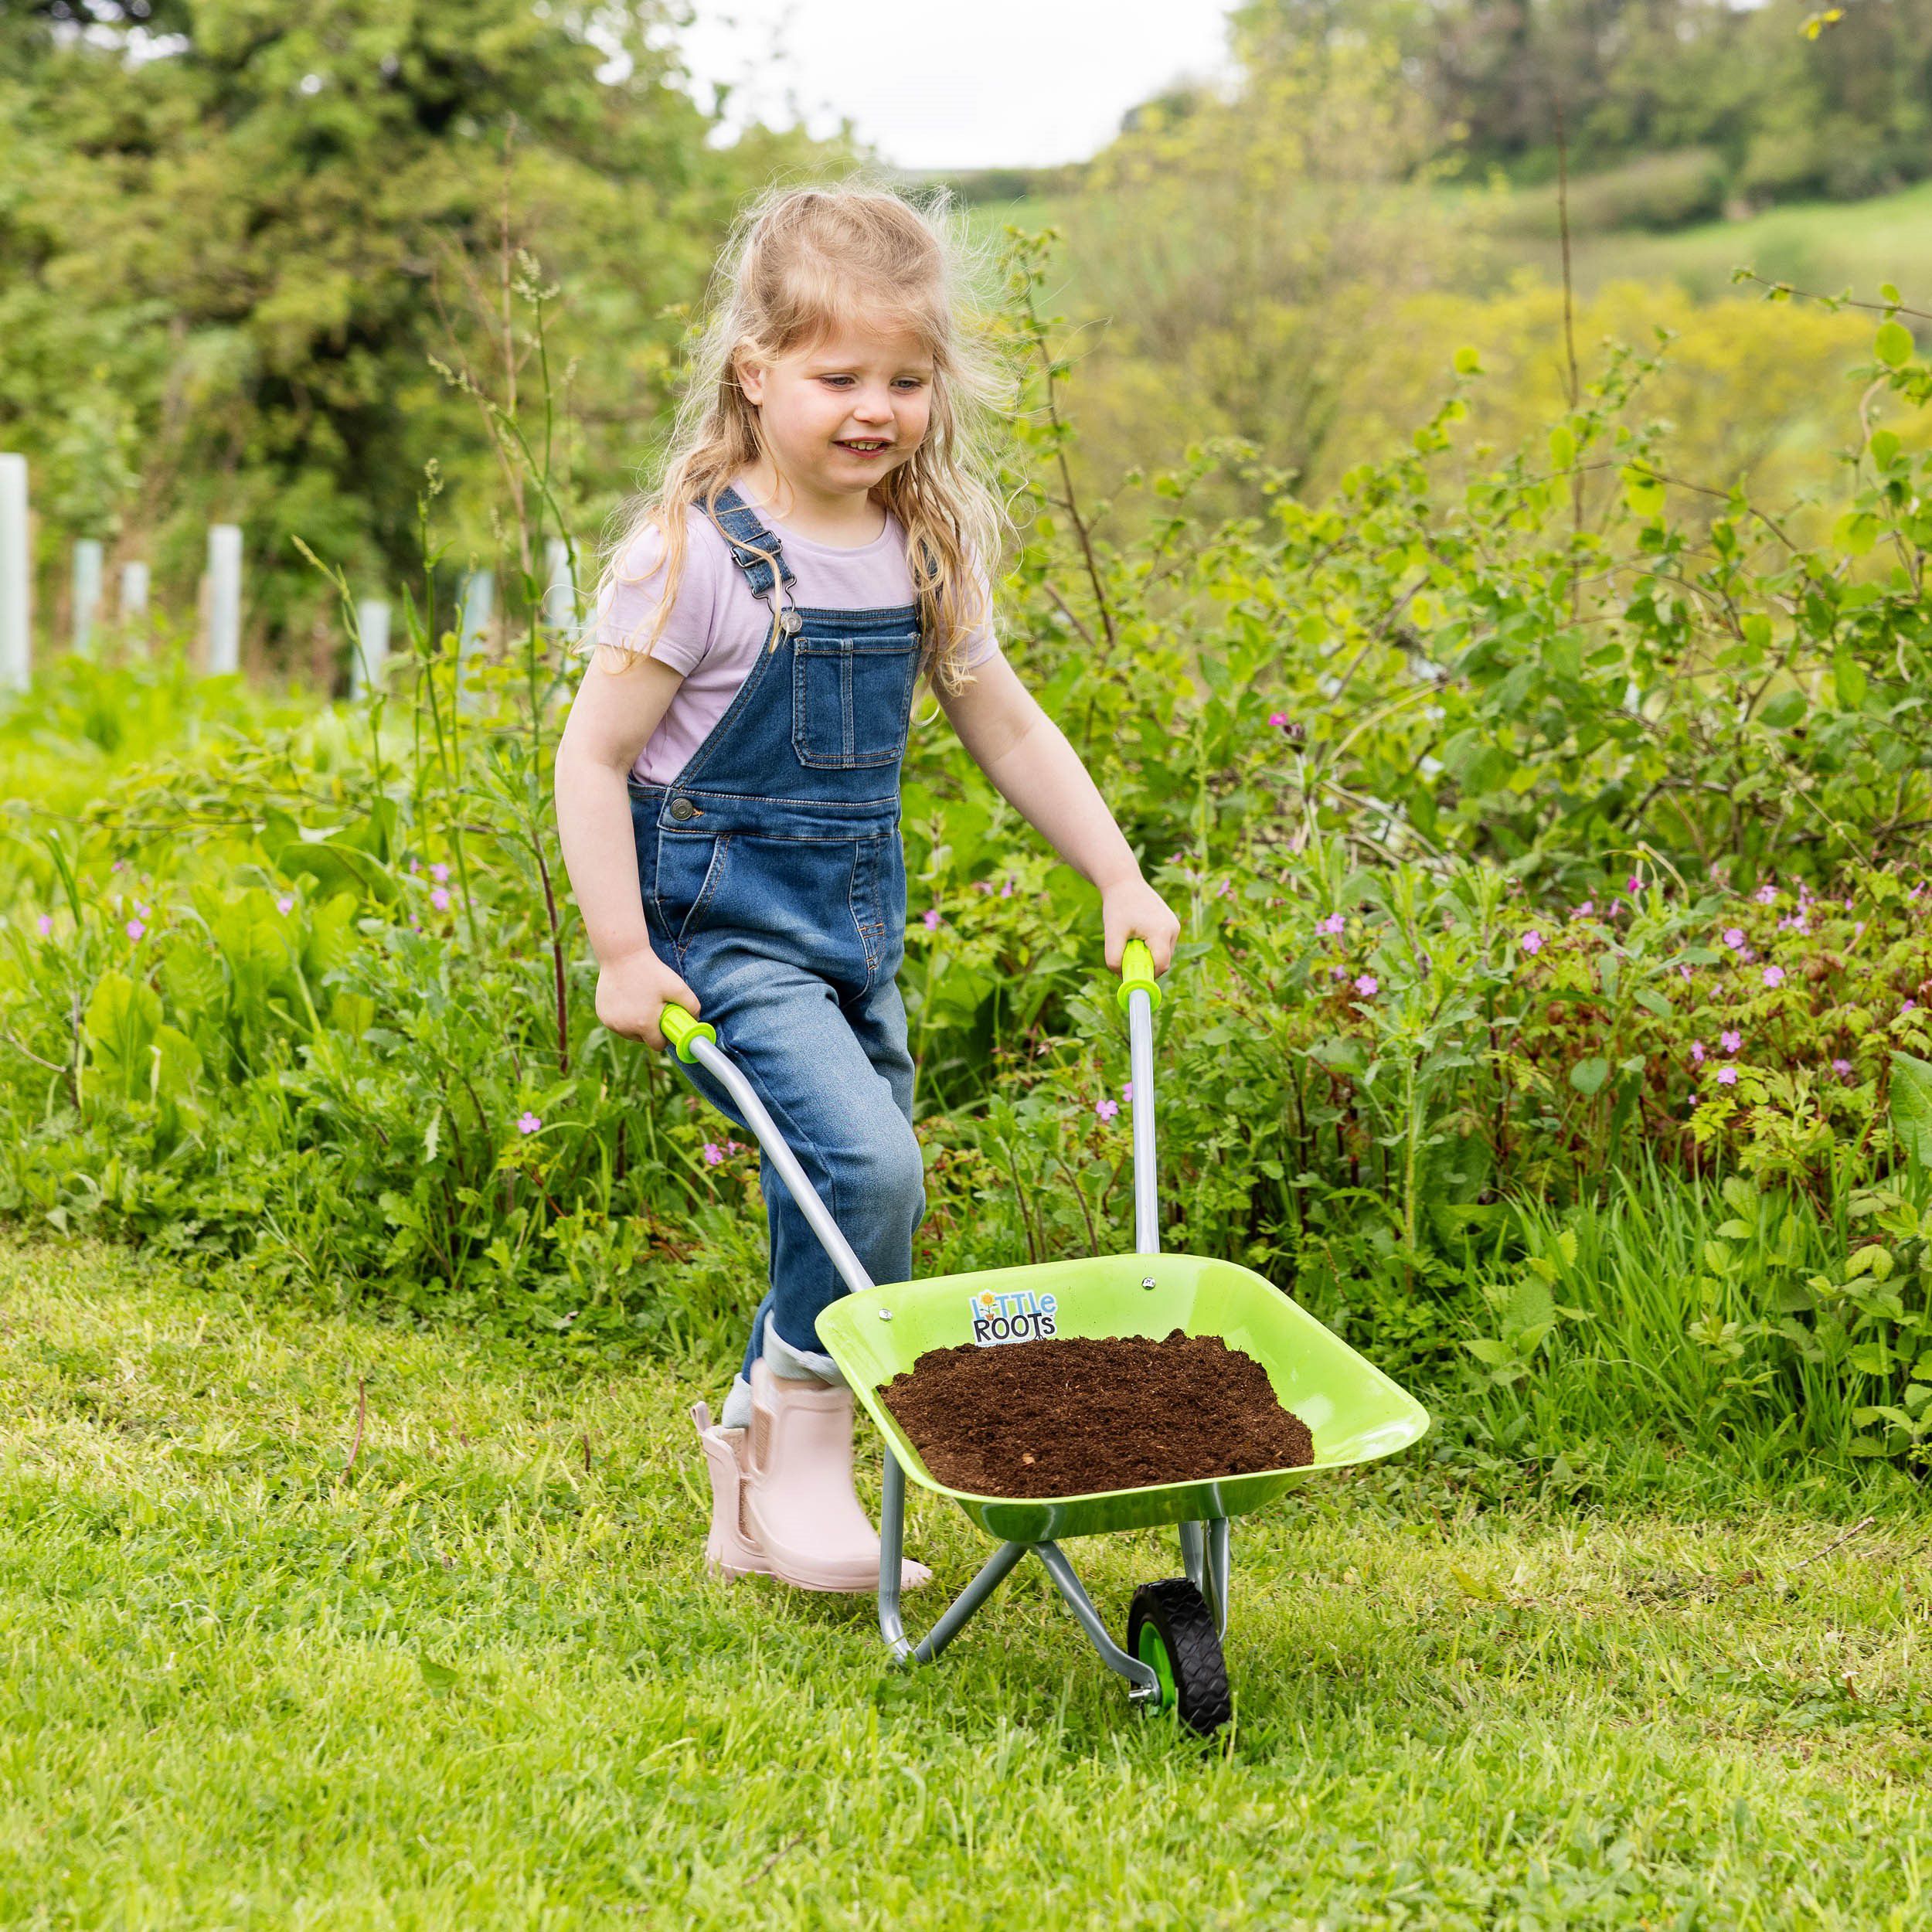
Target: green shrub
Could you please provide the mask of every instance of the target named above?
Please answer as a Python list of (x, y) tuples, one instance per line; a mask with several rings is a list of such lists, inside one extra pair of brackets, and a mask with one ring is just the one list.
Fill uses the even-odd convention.
[[(1777, 512), (1675, 476), (1658, 426), (1628, 420), (1646, 363), (1622, 354), (1535, 449), (1444, 479), (1475, 359), (1400, 458), (1354, 470), (1332, 500), (1301, 502), (1240, 445), (1201, 446), (1142, 483), (1157, 512), (1145, 539), (1109, 540), (1109, 509), (1066, 492), (1060, 411), (1019, 416), (1012, 484), (1026, 518), (1009, 634), (1188, 932), (1161, 1019), (1160, 1102), (1167, 1243), (1245, 1260), (1427, 1373), (1505, 1369), (1511, 1441), (1549, 1440), (1520, 1389), (1555, 1347), (1522, 1270), (1549, 1246), (1537, 1213), (1614, 1214), (1621, 1173), (1653, 1170), (1710, 1217), (1702, 1258), (1720, 1339), (1741, 1296), (1777, 1293), (1748, 1338), (1790, 1397), (1825, 1380), (1859, 1440), (1885, 1456), (1916, 1456), (1924, 1414), (1921, 1161), (1932, 1141), (1932, 1104), (1916, 1111), (1932, 961), (1913, 862), (1932, 808), (1919, 716), (1926, 679), (1928, 462), (1867, 407), (1849, 496), (1828, 546), (1801, 547)], [(98, 747), (87, 803), (9, 849), (0, 1009), (0, 1213), (148, 1241), (308, 1296), (355, 1295), (409, 1318), (454, 1317), (567, 1352), (720, 1347), (750, 1306), (760, 1265), (755, 1167), (658, 1057), (594, 1023), (592, 964), (561, 889), (549, 812), (562, 668), (526, 580), (517, 653), (457, 683), (454, 639), (410, 607), (393, 696), (357, 713), (209, 714), (168, 663), (49, 678), (3, 726), (10, 757), (39, 759), (70, 739)], [(1099, 967), (1095, 903), (957, 751), (922, 733), (907, 774), (908, 996), (932, 1207), (917, 1260), (926, 1274), (1129, 1245), (1125, 1042)], [(1036, 308), (1038, 243), (1020, 244), (1007, 325), (1049, 389), (1063, 369)], [(1804, 1217), (1804, 1289), (1759, 1267), (1764, 1227), (1733, 1190)], [(1922, 405), (1931, 378), (1892, 318), (1876, 336), (1870, 392)], [(1191, 513), (1202, 480), (1231, 468), (1254, 484), (1262, 511), (1203, 526)], [(138, 716), (184, 720), (167, 743), (91, 730), (107, 689)], [(1860, 1262), (1836, 1233), (1863, 1202), (1890, 1259)]]

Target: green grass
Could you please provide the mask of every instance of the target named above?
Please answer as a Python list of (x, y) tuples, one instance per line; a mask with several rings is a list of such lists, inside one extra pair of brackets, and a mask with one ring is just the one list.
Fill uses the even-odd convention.
[[(1580, 232), (1573, 237), (1573, 271), (1577, 288), (1587, 294), (1611, 281), (1676, 281), (1696, 300), (1709, 300), (1740, 291), (1733, 284), (1733, 270), (1743, 265), (1815, 294), (1838, 294), (1849, 287), (1863, 300), (1875, 300), (1880, 282), (1894, 281), (1907, 304), (1932, 309), (1932, 274), (1920, 265), (1932, 263), (1932, 181), (1862, 202), (1792, 203), (1740, 221), (1712, 221), (1672, 232)], [(1522, 232), (1540, 226), (1540, 213), (1526, 209), (1514, 217), (1505, 209), (1481, 277), (1487, 286), (1498, 270), (1528, 266), (1547, 281), (1560, 279), (1560, 264), (1555, 233)], [(1053, 222), (1077, 233), (1077, 206), (1034, 200), (971, 209), (975, 229), (995, 236), (1008, 220), (1032, 229)], [(1063, 247), (1056, 257), (1066, 298), (1077, 297), (1078, 260)], [(1554, 187), (1518, 192), (1515, 202), (1554, 200)]]
[[(1840, 294), (1849, 286), (1862, 299), (1876, 300), (1879, 282), (1894, 281), (1908, 304), (1932, 308), (1932, 278), (1923, 266), (1932, 260), (1932, 181), (1899, 192), (1861, 202), (1793, 203), (1741, 221), (1709, 223), (1665, 234), (1623, 232), (1579, 236), (1574, 257), (1578, 285), (1587, 292), (1611, 280), (1676, 281), (1693, 297), (1707, 300), (1731, 291), (1733, 269), (1748, 265), (1765, 277), (1817, 294)], [(1553, 244), (1538, 256), (1553, 278), (1557, 272)]]
[[(1850, 1537), (1833, 1496), (1696, 1521), (1479, 1511), (1423, 1458), (1309, 1490), (1237, 1527), (1231, 1662), (1239, 1703), (1230, 1749), (1211, 1756), (1137, 1716), (1030, 1566), (937, 1666), (902, 1677), (884, 1664), (868, 1601), (702, 1580), (702, 1477), (682, 1405), (699, 1392), (665, 1366), (538, 1373), (458, 1338), (254, 1306), (110, 1249), (0, 1245), (0, 1451), (6, 1468), (0, 1583), (0, 1923), (12, 1927), (979, 1926), (1903, 1927), (1923, 1920), (1932, 1711), (1920, 1662), (1927, 1636), (1923, 1522), (1896, 1507)], [(1148, 1532), (1073, 1546), (1103, 1611), (1117, 1628), (1134, 1582), (1175, 1567), (1165, 1540)], [(910, 1541), (956, 1589), (984, 1547), (960, 1515), (915, 1502)]]

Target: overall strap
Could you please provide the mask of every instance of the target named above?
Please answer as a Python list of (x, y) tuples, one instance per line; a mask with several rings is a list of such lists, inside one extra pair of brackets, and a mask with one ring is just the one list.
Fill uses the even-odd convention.
[[(771, 560), (774, 557), (786, 592), (795, 585), (795, 576), (784, 558), (780, 539), (762, 524), (754, 511), (727, 484), (716, 498), (718, 522), (726, 535), (733, 560), (744, 573), (751, 593), (772, 609), (771, 594), (778, 580)], [(774, 614), (786, 634), (795, 634), (801, 624), (795, 606)]]

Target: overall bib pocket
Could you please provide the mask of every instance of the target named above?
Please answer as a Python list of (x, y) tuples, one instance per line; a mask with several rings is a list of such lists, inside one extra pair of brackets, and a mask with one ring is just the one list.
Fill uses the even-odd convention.
[(915, 632), (842, 638), (798, 638), (794, 646), (792, 746), (801, 765), (821, 770), (894, 764), (904, 753), (913, 690), (920, 662), (920, 636)]

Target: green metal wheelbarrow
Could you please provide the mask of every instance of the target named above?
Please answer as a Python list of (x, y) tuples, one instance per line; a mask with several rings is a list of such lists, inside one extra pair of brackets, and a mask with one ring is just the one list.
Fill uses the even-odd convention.
[[(1428, 1427), (1428, 1414), (1409, 1394), (1257, 1273), (1223, 1260), (1160, 1252), (1155, 1176), (1152, 1010), (1161, 996), (1147, 946), (1136, 940), (1126, 947), (1120, 999), (1129, 1017), (1136, 1252), (874, 1286), (742, 1073), (718, 1047), (713, 1029), (675, 1006), (665, 1009), (662, 1029), (683, 1059), (703, 1065), (727, 1087), (852, 1291), (819, 1315), (818, 1335), (885, 1440), (878, 1619), (886, 1647), (903, 1663), (934, 1661), (1026, 1553), (1036, 1555), (1106, 1665), (1128, 1682), (1130, 1701), (1207, 1735), (1230, 1719), (1232, 1706), (1223, 1648), (1228, 1621), (1230, 1520), (1327, 1471), (1383, 1458), (1416, 1441)], [(1004, 1498), (954, 1490), (934, 1478), (881, 1399), (880, 1389), (927, 1351), (972, 1342), (996, 1347), (1049, 1336), (1162, 1338), (1178, 1328), (1189, 1335), (1215, 1335), (1262, 1365), (1279, 1400), (1310, 1427), (1315, 1455), (1308, 1466), (1048, 1498)], [(900, 1610), (906, 1483), (908, 1478), (954, 1501), (1001, 1543), (923, 1638), (908, 1638)], [(1130, 1604), (1124, 1648), (1114, 1641), (1060, 1545), (1066, 1537), (1175, 1524), (1185, 1575), (1140, 1585)]]

